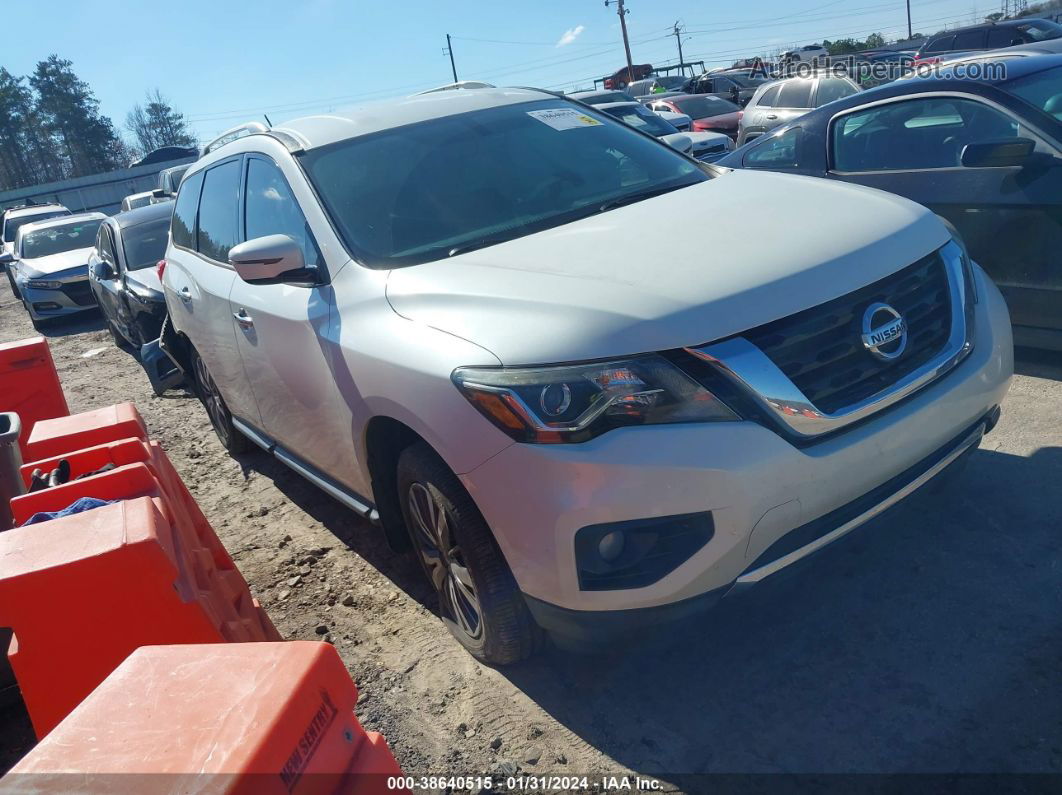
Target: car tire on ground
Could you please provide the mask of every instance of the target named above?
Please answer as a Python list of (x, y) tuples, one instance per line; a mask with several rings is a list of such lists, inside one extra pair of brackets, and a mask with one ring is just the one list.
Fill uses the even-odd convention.
[(197, 395), (205, 408), (212, 425), (221, 443), (230, 454), (237, 454), (245, 452), (251, 448), (251, 442), (233, 426), (231, 414), (217, 386), (197, 351), (193, 348), (191, 352), (193, 375)]
[(20, 291), (19, 291), (10, 267), (5, 269), (11, 288), (13, 296), (20, 301), (22, 298)]
[(532, 617), (489, 527), (470, 496), (450, 469), (425, 442), (409, 446), (400, 456), (397, 467), (398, 494), (404, 520), (419, 561), (438, 596), (440, 616), (453, 635), (469, 652), (482, 661), (497, 665), (510, 664), (527, 658), (537, 650), (544, 636)]

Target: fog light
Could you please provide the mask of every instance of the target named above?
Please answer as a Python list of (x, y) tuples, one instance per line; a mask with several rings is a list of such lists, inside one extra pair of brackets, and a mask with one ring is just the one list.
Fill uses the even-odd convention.
[(613, 562), (617, 560), (623, 552), (625, 545), (625, 534), (621, 531), (614, 531), (608, 533), (602, 537), (598, 544), (598, 551), (601, 558), (607, 562)]

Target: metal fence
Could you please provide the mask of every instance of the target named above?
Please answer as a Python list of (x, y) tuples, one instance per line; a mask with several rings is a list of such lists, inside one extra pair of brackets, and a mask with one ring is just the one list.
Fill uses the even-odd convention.
[(0, 192), (0, 208), (23, 204), (30, 200), (34, 202), (58, 202), (73, 211), (97, 211), (112, 214), (118, 211), (122, 200), (125, 196), (158, 188), (158, 174), (161, 170), (182, 164), (194, 162), (194, 156), (105, 173)]

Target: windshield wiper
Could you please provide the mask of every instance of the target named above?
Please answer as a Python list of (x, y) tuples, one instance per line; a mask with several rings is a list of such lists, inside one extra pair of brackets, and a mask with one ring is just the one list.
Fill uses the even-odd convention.
[(604, 212), (619, 207), (631, 204), (685, 187), (696, 183), (686, 183), (684, 184), (653, 188), (631, 194), (607, 201), (601, 204), (598, 208), (598, 212)]
[(456, 246), (449, 249), (447, 256), (451, 257), (471, 251), (505, 242), (513, 238), (495, 237), (493, 238), (485, 238)]

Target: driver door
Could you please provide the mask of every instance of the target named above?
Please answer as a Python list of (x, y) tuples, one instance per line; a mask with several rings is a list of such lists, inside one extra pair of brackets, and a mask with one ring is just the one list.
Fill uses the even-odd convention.
[[(1007, 111), (973, 96), (935, 96), (895, 100), (834, 118), (830, 127), (830, 178), (878, 188), (915, 200), (950, 221), (960, 231), (972, 256), (1002, 290), (1015, 325), (1062, 330), (1062, 164), (1057, 149)], [(1036, 142), (1036, 155), (1027, 164), (997, 167), (964, 167), (960, 155), (967, 144), (1027, 137)]]
[[(118, 310), (121, 300), (121, 277), (117, 261), (113, 232), (109, 224), (103, 223), (99, 228), (95, 248), (90, 252), (88, 267), (90, 279), (93, 285), (96, 298), (104, 317), (115, 325), (121, 333), (125, 334), (127, 330), (122, 324)], [(104, 279), (98, 278), (95, 265), (104, 264), (110, 268), (111, 278)]]

